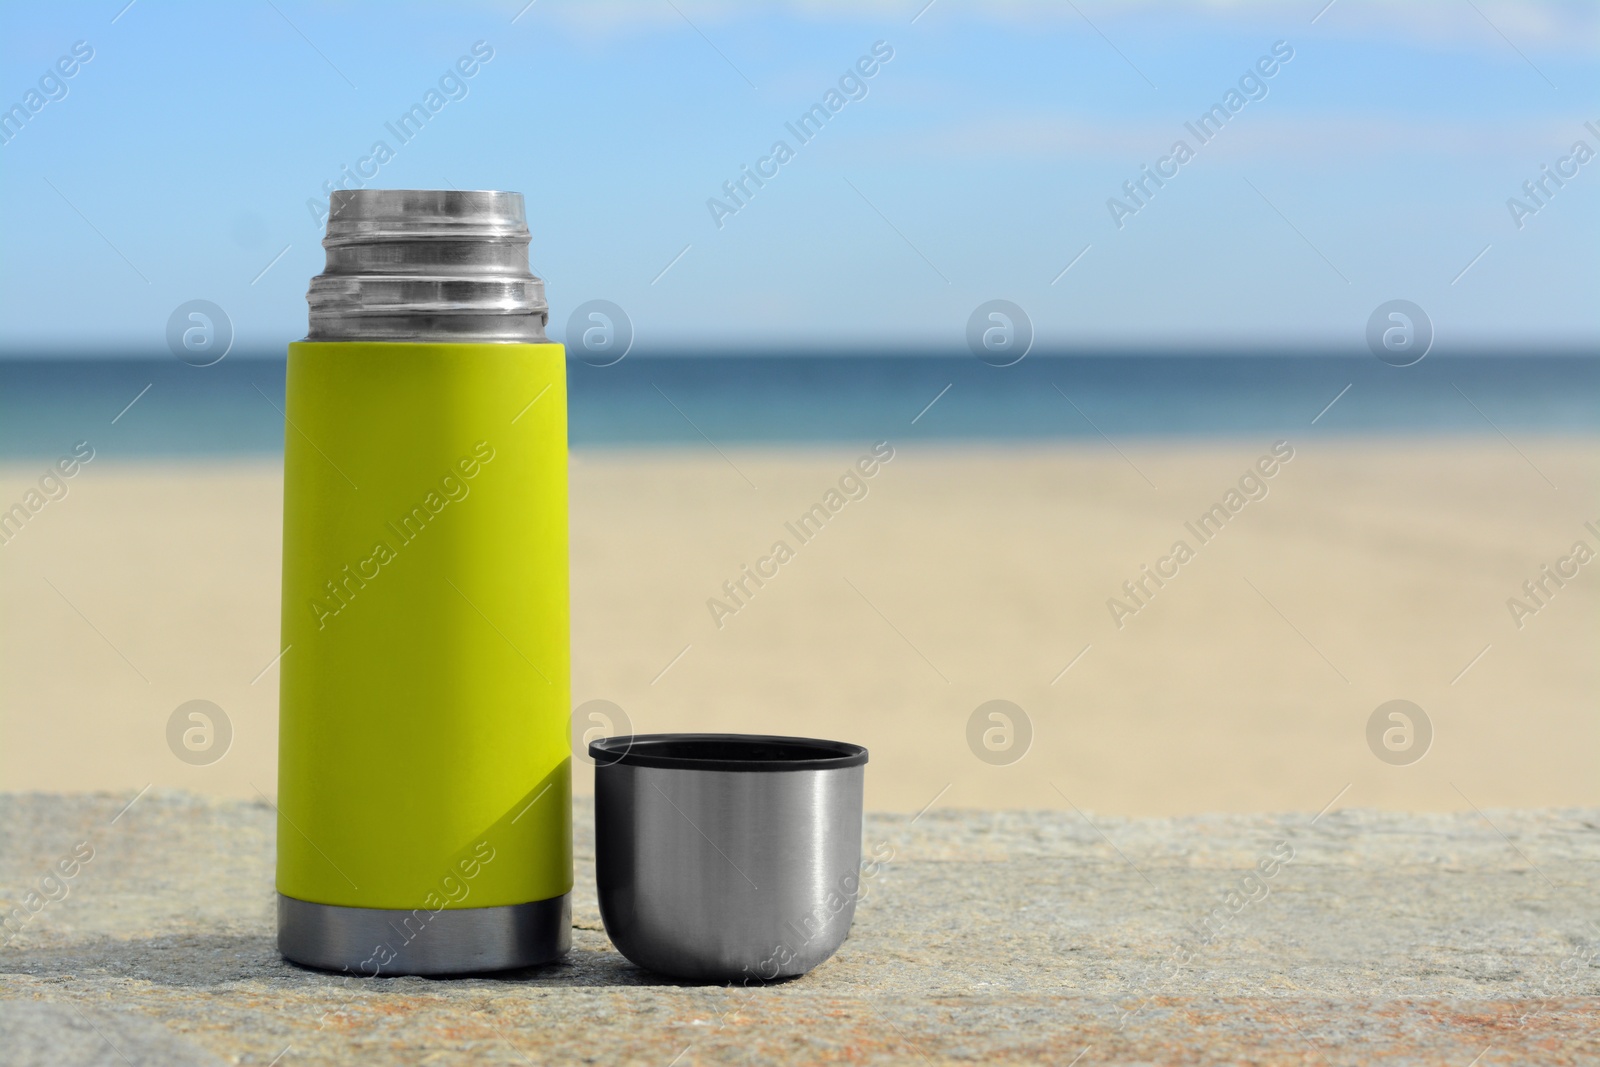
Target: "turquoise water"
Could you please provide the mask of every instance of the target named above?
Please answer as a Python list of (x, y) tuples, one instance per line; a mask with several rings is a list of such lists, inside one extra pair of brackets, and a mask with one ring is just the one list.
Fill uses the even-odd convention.
[[(632, 357), (605, 368), (570, 363), (570, 436), (574, 447), (727, 445), (905, 440), (1018, 442), (1069, 439), (1339, 434), (1600, 433), (1600, 358), (1587, 355), (1431, 357), (1412, 367), (1395, 368), (1368, 356), (1031, 355), (1015, 366), (996, 369), (973, 358), (919, 355)], [(283, 360), (232, 356), (213, 366), (197, 369), (174, 359), (0, 359), (0, 458), (54, 457), (80, 439), (116, 458), (274, 456), (282, 451)]]

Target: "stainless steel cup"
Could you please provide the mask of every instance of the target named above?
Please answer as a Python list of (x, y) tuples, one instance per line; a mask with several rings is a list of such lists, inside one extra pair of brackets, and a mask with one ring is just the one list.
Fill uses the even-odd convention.
[(848, 936), (860, 883), (865, 747), (805, 738), (723, 734), (658, 734), (615, 737), (592, 742), (588, 750), (595, 763), (596, 864), (600, 909), (608, 936), (627, 958), (646, 969), (681, 979), (720, 982), (767, 980), (802, 975), (830, 957)]

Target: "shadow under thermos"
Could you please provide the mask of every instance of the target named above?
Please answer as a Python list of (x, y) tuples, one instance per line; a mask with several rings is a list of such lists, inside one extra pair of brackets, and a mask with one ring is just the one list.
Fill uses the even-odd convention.
[(432, 975), (518, 968), (555, 959), (569, 948), (572, 887), (566, 393), (563, 346), (546, 341), (543, 283), (529, 272), (524, 204), (518, 193), (357, 190), (332, 193), (325, 241), (326, 271), (311, 282), (309, 337), (290, 346), (287, 372), (277, 867), (279, 949), (291, 962), (360, 975)]

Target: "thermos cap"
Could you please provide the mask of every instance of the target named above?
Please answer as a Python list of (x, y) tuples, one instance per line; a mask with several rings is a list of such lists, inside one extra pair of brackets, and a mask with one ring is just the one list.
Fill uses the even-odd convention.
[(413, 342), (544, 343), (548, 312), (543, 283), (528, 267), (529, 235), (521, 193), (494, 191), (360, 189), (332, 192), (325, 239), (325, 272), (312, 279), (309, 291), (309, 341), (361, 340)]

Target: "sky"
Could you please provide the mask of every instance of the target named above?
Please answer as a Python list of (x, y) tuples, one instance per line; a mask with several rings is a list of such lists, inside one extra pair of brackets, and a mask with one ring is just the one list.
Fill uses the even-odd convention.
[[(0, 355), (161, 354), (173, 309), (200, 298), (225, 309), (239, 354), (277, 354), (306, 331), (305, 287), (322, 266), (320, 213), (333, 186), (513, 189), (527, 195), (535, 270), (546, 280), (555, 341), (580, 303), (609, 299), (629, 315), (639, 350), (960, 351), (974, 308), (1000, 298), (1024, 309), (1040, 348), (1168, 351), (1363, 347), (1367, 319), (1385, 301), (1412, 300), (1432, 319), (1436, 351), (1592, 349), (1600, 339), (1600, 5), (1559, 0), (976, 2), (933, 0), (745, 4), (666, 0), (426, 4), (247, 0), (226, 4), (114, 0), (0, 7), (0, 107), (12, 115), (0, 145)], [(404, 140), (390, 127), (418, 103), (429, 117)], [(790, 128), (816, 104), (829, 114), (818, 130)]]

